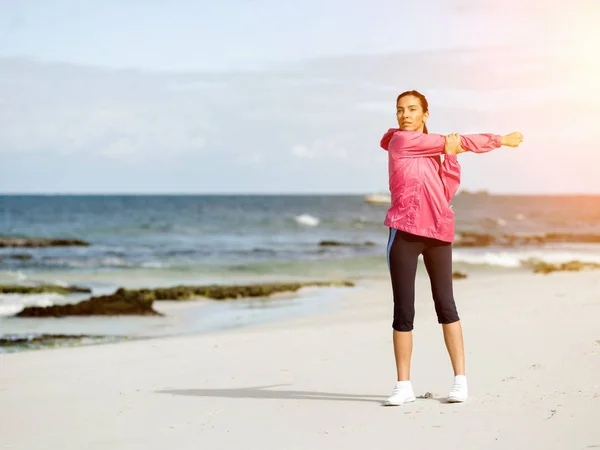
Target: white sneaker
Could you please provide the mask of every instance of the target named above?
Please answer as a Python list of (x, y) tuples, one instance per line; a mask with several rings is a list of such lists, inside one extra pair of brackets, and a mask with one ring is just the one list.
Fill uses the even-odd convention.
[(414, 402), (416, 398), (415, 397), (411, 382), (409, 381), (399, 381), (394, 388), (390, 396), (384, 401), (383, 406), (401, 406), (405, 403)]
[(447, 402), (452, 403), (460, 403), (466, 401), (468, 397), (468, 390), (466, 376), (463, 375), (455, 376), (454, 383), (452, 389), (447, 397)]

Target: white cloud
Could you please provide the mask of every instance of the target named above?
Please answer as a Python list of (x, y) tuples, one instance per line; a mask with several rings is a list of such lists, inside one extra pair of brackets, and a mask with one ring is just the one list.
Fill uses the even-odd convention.
[[(0, 153), (10, 166), (13, 157), (26, 153), (52, 155), (65, 164), (76, 157), (80, 164), (88, 155), (118, 167), (119, 162), (135, 162), (137, 168), (169, 169), (176, 186), (179, 173), (188, 173), (187, 179), (194, 179), (196, 166), (205, 169), (200, 180), (216, 191), (223, 191), (224, 182), (211, 167), (229, 170), (230, 165), (237, 167), (236, 186), (264, 182), (260, 177), (251, 178), (245, 166), (278, 167), (277, 180), (267, 186), (276, 191), (287, 186), (306, 187), (282, 173), (306, 170), (316, 181), (311, 186), (324, 186), (315, 178), (320, 175), (339, 191), (359, 188), (363, 176), (370, 186), (380, 179), (385, 186), (387, 153), (379, 149), (379, 140), (387, 128), (395, 125), (394, 99), (399, 91), (415, 88), (427, 94), (431, 108), (431, 132), (506, 132), (519, 128), (526, 136), (526, 150), (533, 160), (564, 154), (564, 146), (553, 145), (546, 136), (577, 135), (587, 142), (569, 149), (573, 168), (587, 164), (580, 153), (596, 145), (586, 128), (598, 124), (598, 102), (589, 88), (597, 77), (576, 71), (578, 60), (563, 54), (560, 61), (570, 61), (568, 76), (556, 72), (557, 57), (527, 49), (495, 49), (488, 49), (324, 58), (278, 71), (225, 73), (217, 75), (200, 73), (151, 73), (100, 69), (0, 59)], [(503, 185), (511, 162), (497, 156), (464, 159), (475, 175), (465, 176), (466, 187), (494, 189)], [(557, 167), (549, 165), (544, 177), (557, 180)], [(516, 182), (528, 183), (531, 177), (511, 177)], [(96, 168), (80, 166), (76, 171), (92, 171)], [(308, 176), (299, 172), (298, 180)]]
[(296, 145), (292, 147), (291, 153), (295, 156), (299, 158), (306, 158), (311, 159), (315, 157), (316, 156), (314, 152), (310, 150), (304, 145)]

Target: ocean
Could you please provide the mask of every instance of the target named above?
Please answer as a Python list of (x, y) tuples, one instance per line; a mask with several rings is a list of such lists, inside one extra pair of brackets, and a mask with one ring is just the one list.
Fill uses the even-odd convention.
[[(169, 286), (178, 284), (251, 283), (270, 281), (364, 279), (386, 276), (386, 248), (388, 231), (382, 224), (388, 206), (367, 204), (361, 195), (107, 195), (0, 195), (0, 237), (68, 238), (86, 241), (90, 246), (31, 248), (0, 247), (0, 284), (49, 283), (90, 287), (95, 295), (110, 293), (119, 287), (131, 288)], [(460, 239), (454, 249), (455, 269), (469, 272), (480, 270), (526, 270), (521, 262), (533, 258), (553, 263), (577, 260), (600, 263), (600, 196), (504, 196), (462, 193), (454, 198), (457, 239), (462, 233), (477, 237), (475, 243), (460, 245)], [(35, 331), (42, 333), (91, 332), (135, 335), (156, 334), (153, 319), (142, 319), (143, 327), (133, 319), (17, 319), (10, 317), (27, 305), (44, 305), (77, 301), (87, 295), (75, 294), (66, 297), (55, 294), (20, 295), (0, 293), (0, 335), (19, 335)], [(186, 325), (166, 327), (177, 332), (188, 332), (227, 326), (227, 314), (217, 308), (231, 308), (231, 315), (250, 322), (279, 313), (265, 312), (266, 308), (283, 309), (264, 302), (249, 301), (244, 303), (256, 318), (245, 317), (238, 306), (210, 306), (220, 321), (190, 325), (189, 314)], [(298, 314), (329, 302), (321, 299), (314, 304), (315, 293), (310, 299), (290, 302), (285, 314)]]

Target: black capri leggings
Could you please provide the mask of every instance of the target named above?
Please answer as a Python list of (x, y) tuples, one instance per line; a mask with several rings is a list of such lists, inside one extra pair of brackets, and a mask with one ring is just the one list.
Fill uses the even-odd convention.
[(393, 329), (397, 331), (412, 331), (415, 313), (415, 280), (419, 255), (423, 254), (424, 261), (430, 280), (435, 309), (439, 323), (444, 324), (455, 322), (459, 320), (453, 293), (452, 268), (452, 247), (451, 243), (408, 233), (390, 227), (389, 239), (387, 249), (387, 256), (391, 279), (393, 294), (394, 306)]

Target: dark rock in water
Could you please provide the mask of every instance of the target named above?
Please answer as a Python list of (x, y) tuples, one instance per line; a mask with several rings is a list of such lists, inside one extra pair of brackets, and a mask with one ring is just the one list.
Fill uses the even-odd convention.
[(550, 243), (600, 243), (600, 234), (550, 233), (512, 234), (495, 234), (471, 232), (458, 232), (459, 237), (454, 241), (453, 246), (457, 248), (462, 247), (487, 247), (493, 245), (504, 247), (539, 246)]
[(157, 300), (165, 299), (174, 300), (183, 300), (197, 296), (205, 297), (217, 300), (221, 300), (254, 297), (265, 297), (273, 294), (285, 292), (295, 292), (304, 287), (353, 287), (354, 283), (346, 281), (327, 281), (323, 282), (281, 283), (271, 283), (251, 285), (217, 285), (192, 287), (180, 286), (166, 290), (157, 289)]
[(547, 233), (543, 236), (544, 242), (557, 243), (600, 243), (600, 234), (596, 234), (564, 233)]
[(178, 286), (166, 288), (131, 290), (120, 288), (114, 294), (91, 298), (77, 304), (65, 305), (56, 305), (48, 307), (28, 307), (18, 313), (17, 317), (57, 317), (79, 315), (163, 315), (152, 309), (152, 302), (162, 300), (186, 300), (191, 298), (204, 297), (219, 300), (232, 299), (248, 297), (264, 297), (283, 292), (295, 292), (304, 287), (314, 286), (321, 287), (353, 287), (354, 283), (346, 281), (323, 281), (321, 282), (279, 283), (247, 285)]
[(102, 342), (127, 339), (123, 336), (84, 335), (48, 334), (29, 334), (25, 335), (8, 335), (0, 336), (0, 348), (7, 352), (29, 349), (39, 349), (82, 344), (87, 343)]
[(329, 240), (319, 241), (319, 246), (339, 246), (348, 245), (341, 242)]
[(374, 242), (370, 241), (366, 241), (363, 243), (350, 243), (331, 240), (324, 240), (319, 242), (319, 246), (349, 246), (353, 247), (366, 246), (372, 246), (376, 245)]
[(56, 340), (67, 339), (78, 340), (90, 337), (92, 336), (87, 335), (75, 335), (53, 334), (43, 334), (39, 335), (20, 336), (18, 335), (10, 336), (12, 335), (4, 336), (0, 337), (0, 347), (4, 347), (22, 345), (26, 343), (38, 343), (46, 341), (52, 341)]
[(596, 263), (583, 262), (578, 260), (573, 260), (565, 263), (557, 264), (553, 264), (537, 260), (529, 260), (521, 262), (523, 266), (532, 268), (534, 273), (539, 273), (546, 274), (558, 271), (578, 271), (590, 269), (600, 269), (600, 264)]
[(26, 261), (24, 260), (30, 260), (33, 258), (32, 255), (28, 254), (12, 254), (7, 256), (8, 259), (13, 259)]
[(162, 315), (152, 308), (154, 298), (143, 291), (132, 291), (128, 292), (120, 289), (116, 294), (91, 298), (75, 304), (56, 305), (45, 307), (27, 307), (17, 314), (16, 317), (53, 317), (76, 316), (105, 315), (111, 316), (124, 315), (134, 315), (151, 316)]
[[(152, 297), (156, 300), (185, 300), (196, 297), (204, 297), (217, 300), (221, 300), (254, 297), (265, 297), (273, 294), (285, 292), (295, 292), (304, 287), (314, 286), (319, 287), (353, 287), (354, 283), (346, 281), (327, 281), (323, 282), (281, 283), (270, 283), (250, 285), (219, 285), (197, 286), (177, 286), (169, 288), (160, 288), (149, 290), (142, 290), (145, 294)], [(115, 295), (119, 294), (122, 289), (119, 289)]]
[(84, 241), (76, 239), (46, 238), (36, 238), (14, 237), (0, 237), (0, 247), (43, 247), (66, 246), (89, 246), (90, 244)]
[(463, 188), (458, 193), (458, 195), (462, 195), (466, 196), (470, 195), (483, 196), (490, 196), (490, 192), (484, 189), (476, 190), (471, 191)]
[(452, 278), (455, 279), (463, 279), (467, 278), (467, 274), (464, 273), (459, 271), (454, 271), (452, 274)]
[(42, 285), (31, 286), (21, 285), (0, 285), (0, 293), (6, 294), (8, 293), (25, 294), (56, 293), (64, 295), (75, 293), (92, 293), (91, 289), (83, 287), (73, 286)]
[(489, 234), (468, 232), (459, 232), (459, 238), (454, 241), (453, 247), (457, 248), (462, 247), (486, 247), (494, 244), (496, 240), (494, 236)]

